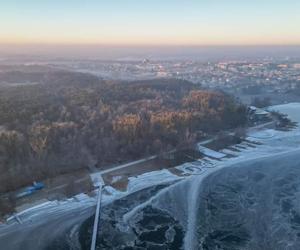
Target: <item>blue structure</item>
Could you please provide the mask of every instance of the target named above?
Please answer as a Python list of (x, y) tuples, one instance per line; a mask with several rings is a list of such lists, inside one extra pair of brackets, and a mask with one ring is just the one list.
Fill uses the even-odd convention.
[(19, 193), (15, 196), (18, 198), (19, 198), (31, 195), (37, 191), (40, 190), (44, 188), (44, 184), (41, 182), (34, 182), (33, 185), (25, 188)]

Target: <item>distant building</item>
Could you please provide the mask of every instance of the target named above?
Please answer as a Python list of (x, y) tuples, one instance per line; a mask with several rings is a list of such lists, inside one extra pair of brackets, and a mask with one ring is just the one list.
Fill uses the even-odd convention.
[(249, 120), (254, 121), (252, 122), (267, 121), (271, 119), (271, 114), (267, 111), (263, 109), (258, 108), (254, 106), (250, 106), (249, 108), (248, 106), (248, 112)]
[(145, 64), (151, 63), (149, 62), (151, 61), (147, 58), (143, 59), (142, 63)]

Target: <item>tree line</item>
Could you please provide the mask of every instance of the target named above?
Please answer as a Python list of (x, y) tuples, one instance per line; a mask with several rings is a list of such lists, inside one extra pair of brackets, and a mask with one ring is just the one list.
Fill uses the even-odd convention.
[(33, 181), (66, 173), (83, 168), (104, 166), (137, 159), (141, 157), (162, 152), (192, 143), (205, 135), (227, 129), (243, 126), (246, 121), (246, 111), (245, 107), (232, 98), (223, 93), (204, 90), (200, 87), (186, 81), (171, 79), (160, 79), (134, 82), (118, 81), (104, 81), (88, 74), (69, 72), (49, 72), (40, 84), (33, 85), (4, 87), (0, 89), (0, 192), (16, 189)]

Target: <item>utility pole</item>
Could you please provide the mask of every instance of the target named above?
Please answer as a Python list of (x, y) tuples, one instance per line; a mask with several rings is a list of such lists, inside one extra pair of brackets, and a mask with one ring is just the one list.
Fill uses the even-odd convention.
[(91, 246), (91, 250), (95, 250), (96, 248), (96, 244), (98, 228), (100, 216), (101, 203), (102, 195), (102, 185), (100, 184), (98, 192), (97, 201), (96, 211), (95, 215), (93, 231)]

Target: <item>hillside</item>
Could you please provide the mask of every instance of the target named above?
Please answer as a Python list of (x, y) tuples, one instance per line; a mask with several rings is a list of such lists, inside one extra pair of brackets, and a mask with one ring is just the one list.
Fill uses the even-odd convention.
[(178, 80), (154, 80), (135, 82), (110, 82), (101, 80), (91, 75), (71, 72), (49, 72), (40, 84), (6, 87), (2, 87), (0, 93), (0, 172), (1, 192), (13, 190), (38, 179), (55, 176), (91, 166), (101, 168), (108, 165), (133, 160), (146, 155), (155, 154), (172, 149), (189, 145), (207, 134), (244, 125), (246, 120), (245, 107), (222, 93), (203, 90), (189, 82)]

